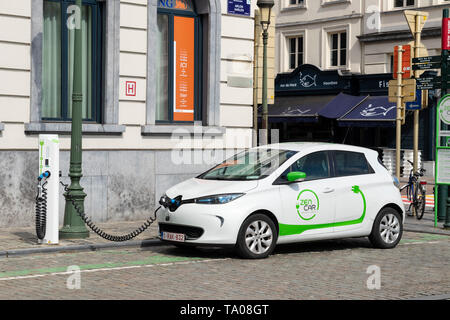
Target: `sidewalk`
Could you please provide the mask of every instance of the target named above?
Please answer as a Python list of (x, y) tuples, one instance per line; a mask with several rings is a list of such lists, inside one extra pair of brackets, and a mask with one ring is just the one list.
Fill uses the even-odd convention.
[[(57, 245), (48, 245), (38, 244), (36, 234), (34, 227), (11, 228), (0, 228), (0, 258), (9, 256), (18, 255), (55, 252), (79, 251), (86, 250), (93, 250), (118, 247), (142, 247), (163, 244), (158, 238), (158, 228), (156, 222), (141, 234), (132, 240), (123, 242), (112, 242), (104, 239), (95, 234), (94, 232), (90, 231), (90, 237), (86, 239), (63, 240)], [(102, 223), (98, 223), (99, 227), (106, 232), (115, 235), (121, 235), (128, 234), (144, 223), (144, 219), (137, 221), (126, 221)]]
[[(89, 238), (85, 239), (65, 240), (61, 240), (59, 245), (41, 245), (37, 243), (36, 233), (34, 227), (12, 228), (0, 228), (0, 258), (11, 256), (30, 254), (76, 251), (90, 251), (107, 248), (128, 247), (139, 247), (154, 246), (163, 244), (158, 238), (158, 228), (156, 222), (145, 231), (133, 240), (122, 242), (112, 242), (104, 239), (91, 232)], [(443, 223), (438, 223), (438, 227), (434, 229), (434, 214), (431, 210), (427, 210), (422, 220), (418, 220), (414, 217), (407, 216), (405, 221), (404, 230), (411, 232), (430, 233), (446, 235), (450, 236), (450, 231), (442, 228)], [(117, 222), (99, 223), (98, 226), (108, 233), (116, 235), (121, 235), (126, 234), (134, 230), (144, 222), (142, 221), (124, 221), (122, 222)]]

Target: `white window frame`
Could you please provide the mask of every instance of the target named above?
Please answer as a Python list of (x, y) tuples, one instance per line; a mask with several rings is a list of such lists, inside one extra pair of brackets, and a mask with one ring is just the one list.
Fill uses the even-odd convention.
[[(297, 68), (299, 65), (304, 64), (305, 58), (305, 40), (303, 35), (296, 35), (298, 36), (294, 36), (288, 37), (286, 38), (288, 50), (288, 61), (287, 61), (289, 68), (289, 70), (293, 70)], [(296, 67), (292, 68), (291, 63), (291, 57), (292, 53), (291, 40), (295, 38), (295, 47), (294, 51), (295, 59), (295, 66)], [(302, 41), (302, 46), (303, 51), (301, 52), (303, 56), (303, 60), (302, 61), (298, 61), (298, 56), (300, 52), (299, 50), (298, 52), (298, 44), (300, 38)]]
[[(327, 59), (327, 64), (326, 64), (329, 69), (340, 69), (347, 68), (349, 57), (349, 34), (347, 30), (336, 30), (338, 31), (334, 31), (328, 32), (327, 37), (328, 48), (327, 53), (328, 54)], [(338, 60), (336, 66), (332, 65), (332, 60), (331, 62), (333, 48), (332, 47), (332, 36), (337, 34), (338, 35), (338, 39), (337, 56)], [(346, 48), (345, 46), (346, 54), (346, 58), (344, 62), (345, 63), (342, 63), (340, 54), (342, 50), (341, 43), (341, 34), (342, 34), (345, 33), (346, 35)]]
[(403, 1), (403, 5), (401, 6), (395, 6), (395, 4), (396, 0), (392, 0), (392, 9), (397, 9), (412, 8), (417, 7), (418, 3), (418, 0), (414, 0), (414, 4), (412, 5), (407, 5), (407, 1), (409, 0), (401, 0)]
[(282, 44), (280, 47), (279, 55), (282, 59), (279, 59), (279, 71), (284, 72), (290, 72), (294, 69), (290, 69), (290, 44), (289, 42), (291, 38), (303, 37), (303, 64), (308, 64), (308, 59), (307, 54), (308, 50), (307, 31), (305, 30), (291, 30), (289, 31), (284, 31), (280, 33), (280, 43)]

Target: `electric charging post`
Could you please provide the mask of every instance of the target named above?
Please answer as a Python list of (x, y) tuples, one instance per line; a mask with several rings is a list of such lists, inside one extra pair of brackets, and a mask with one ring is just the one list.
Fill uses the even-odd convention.
[(74, 201), (80, 209), (84, 211), (84, 199), (86, 196), (80, 184), (80, 180), (82, 176), (82, 103), (83, 99), (82, 90), (82, 49), (81, 45), (82, 37), (81, 28), (82, 4), (82, 0), (76, 0), (75, 5), (78, 9), (74, 12), (76, 21), (75, 26), (74, 53), (74, 72), (72, 102), (72, 123), (71, 140), (70, 163), (69, 175), (71, 179), (71, 183), (68, 189), (69, 191), (64, 194), (66, 200), (64, 218), (64, 224), (59, 234), (61, 239), (68, 239), (85, 238), (89, 237), (89, 232), (80, 216), (79, 216), (70, 199)]

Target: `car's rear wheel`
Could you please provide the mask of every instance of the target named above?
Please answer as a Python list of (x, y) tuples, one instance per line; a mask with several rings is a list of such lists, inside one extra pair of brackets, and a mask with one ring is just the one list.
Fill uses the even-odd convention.
[(260, 259), (265, 258), (271, 254), (275, 247), (278, 235), (274, 222), (267, 216), (263, 214), (256, 214), (247, 218), (242, 225), (239, 232), (236, 247), (237, 252), (241, 257), (249, 259)]
[(370, 234), (369, 238), (374, 247), (379, 248), (385, 249), (394, 248), (398, 244), (401, 239), (403, 231), (403, 228), (401, 216), (398, 211), (392, 208), (387, 207), (387, 208), (382, 209), (376, 218), (373, 225), (371, 234)]

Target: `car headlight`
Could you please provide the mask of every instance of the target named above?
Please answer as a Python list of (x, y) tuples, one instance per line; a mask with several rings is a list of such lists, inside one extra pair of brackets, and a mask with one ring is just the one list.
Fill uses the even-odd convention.
[(235, 193), (231, 194), (224, 194), (214, 195), (202, 197), (195, 199), (195, 203), (202, 204), (224, 204), (232, 201), (235, 200), (244, 195), (244, 193)]

